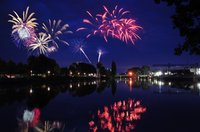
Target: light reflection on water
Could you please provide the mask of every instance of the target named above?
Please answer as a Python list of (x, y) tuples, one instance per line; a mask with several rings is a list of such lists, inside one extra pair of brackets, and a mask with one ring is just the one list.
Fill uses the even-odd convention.
[(115, 102), (110, 107), (106, 106), (103, 107), (105, 108), (101, 111), (102, 110), (98, 109), (97, 114), (92, 116), (92, 120), (89, 122), (90, 130), (93, 130), (91, 131), (95, 132), (99, 130), (108, 130), (112, 132), (119, 131), (119, 132), (124, 131), (128, 132), (133, 130), (134, 128), (135, 130), (135, 121), (140, 120), (141, 118), (141, 114), (145, 112), (146, 112), (146, 107), (144, 107), (142, 106), (140, 101), (136, 101), (132, 99), (130, 99), (126, 101), (126, 100)]
[(35, 108), (31, 111), (30, 111), (26, 109), (23, 111), (21, 119), (19, 115), (17, 118), (18, 128), (17, 130), (21, 132), (27, 132), (31, 131), (38, 132), (45, 132), (64, 131), (65, 123), (58, 121), (44, 121), (40, 120), (40, 110), (39, 108)]
[[(63, 84), (54, 85), (48, 84), (44, 84), (40, 86), (35, 85), (27, 86), (12, 86), (0, 87), (0, 114), (8, 114), (7, 111), (11, 111), (14, 113), (22, 105), (31, 111), (35, 108), (39, 108), (41, 111), (41, 117), (34, 129), (43, 131), (49, 128), (54, 128), (59, 131), (80, 131), (80, 129), (85, 131), (98, 129), (101, 130), (101, 128), (130, 131), (136, 128), (136, 132), (142, 128), (136, 125), (135, 124), (135, 120), (125, 120), (126, 111), (128, 111), (129, 119), (137, 116), (131, 116), (131, 111), (133, 111), (135, 107), (131, 110), (130, 107), (126, 109), (122, 109), (123, 103), (125, 107), (131, 106), (130, 105), (131, 100), (135, 99), (135, 103), (139, 100), (143, 104), (138, 106), (144, 111), (137, 114), (138, 115), (144, 113), (145, 119), (141, 118), (140, 123), (142, 123), (146, 120), (152, 120), (147, 118), (149, 113), (153, 111), (155, 106), (152, 106), (153, 102), (150, 97), (150, 101), (144, 94), (146, 94), (153, 99), (155, 97), (161, 100), (168, 95), (176, 96), (178, 98), (188, 96), (192, 98), (196, 95), (200, 95), (200, 82), (182, 82), (155, 80), (151, 80), (145, 79), (142, 80), (128, 79), (123, 80), (109, 81), (102, 80), (76, 82), (70, 81)], [(18, 122), (13, 128), (31, 128), (24, 124), (23, 121), (17, 118), (18, 116), (14, 117), (9, 117), (8, 120), (17, 120)], [(10, 109), (6, 106), (13, 106), (17, 102), (16, 109)], [(118, 113), (115, 111), (119, 103), (121, 101), (121, 105), (119, 108)], [(4, 118), (0, 118), (0, 123), (4, 122)], [(7, 130), (6, 126), (1, 129), (3, 130)], [(162, 102), (155, 105), (163, 105)], [(7, 112), (1, 112), (3, 108)], [(98, 122), (104, 122), (104, 125), (103, 125)], [(91, 113), (93, 113), (92, 120), (91, 117)], [(105, 116), (106, 112), (109, 116)], [(185, 107), (183, 104), (181, 107)], [(146, 108), (148, 109), (146, 113)], [(121, 121), (118, 119), (121, 118)], [(61, 126), (63, 127), (56, 127)]]

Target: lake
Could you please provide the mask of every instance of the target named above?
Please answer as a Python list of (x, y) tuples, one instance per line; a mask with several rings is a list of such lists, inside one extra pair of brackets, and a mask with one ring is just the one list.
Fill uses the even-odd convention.
[(199, 132), (200, 130), (199, 124), (200, 120), (200, 83), (196, 82), (169, 82), (165, 82), (158, 80), (145, 80), (121, 79), (113, 81), (98, 80), (96, 81), (85, 81), (78, 82), (70, 81), (65, 84), (58, 84), (54, 85), (50, 84), (34, 85), (4, 85), (0, 86), (0, 131), (4, 132), (23, 131), (57, 131), (76, 132), (99, 131), (123, 131), (146, 132)]

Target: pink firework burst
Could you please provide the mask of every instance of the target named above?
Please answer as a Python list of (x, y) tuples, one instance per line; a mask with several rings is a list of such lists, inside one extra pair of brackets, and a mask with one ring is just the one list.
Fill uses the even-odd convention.
[[(105, 11), (101, 14), (96, 14), (94, 18), (94, 16), (92, 16), (90, 12), (87, 12), (88, 14), (92, 19), (93, 20), (85, 19), (84, 18), (83, 22), (90, 25), (91, 26), (93, 26), (92, 33), (88, 34), (87, 37), (87, 38), (91, 36), (92, 35), (96, 35), (97, 33), (101, 34), (104, 38), (107, 43), (108, 41), (107, 37), (110, 37), (115, 38), (127, 43), (130, 42), (134, 44), (134, 43), (137, 39), (141, 39), (137, 33), (138, 30), (143, 28), (142, 27), (137, 25), (135, 20), (131, 18), (127, 18), (124, 16), (130, 12), (128, 11), (127, 11), (122, 8), (118, 8), (118, 6), (115, 6), (114, 10), (110, 11), (108, 9), (106, 6), (103, 6), (104, 10)], [(83, 28), (79, 28), (77, 31), (88, 29), (89, 28), (81, 27)]]
[(99, 29), (97, 28), (101, 25), (102, 21), (101, 23), (101, 18), (97, 16), (93, 16), (88, 10), (87, 13), (90, 17), (90, 19), (83, 19), (83, 23), (84, 23), (90, 26), (88, 27), (82, 27), (77, 29), (76, 31), (89, 30), (91, 29), (92, 32), (87, 35), (86, 38), (88, 38), (92, 36), (98, 34), (96, 33), (101, 33)]
[(107, 36), (111, 36), (112, 37), (120, 40), (124, 42), (128, 43), (129, 41), (134, 44), (135, 40), (140, 39), (142, 39), (137, 35), (137, 31), (140, 29), (142, 29), (142, 27), (137, 25), (135, 20), (131, 18), (126, 18), (125, 15), (130, 12), (128, 11), (127, 11), (122, 8), (118, 9), (118, 6), (116, 6), (110, 13), (106, 6), (103, 6), (105, 11), (104, 14), (100, 15), (102, 14), (97, 15), (100, 16), (102, 19), (102, 24), (99, 28), (100, 30), (104, 30), (105, 31)]

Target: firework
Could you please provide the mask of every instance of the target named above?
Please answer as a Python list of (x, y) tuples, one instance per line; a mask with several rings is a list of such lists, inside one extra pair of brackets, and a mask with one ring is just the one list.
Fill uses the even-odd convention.
[(90, 64), (91, 62), (89, 58), (81, 46), (79, 49), (84, 55), (88, 61)]
[(108, 8), (104, 6), (105, 13), (103, 15), (99, 14), (98, 17), (99, 15), (102, 19), (102, 25), (98, 28), (101, 30), (105, 30), (107, 35), (107, 36), (111, 36), (111, 37), (119, 39), (124, 42), (128, 43), (129, 41), (133, 43), (134, 45), (135, 40), (140, 39), (140, 38), (136, 33), (136, 32), (143, 27), (137, 25), (135, 20), (130, 18), (126, 18), (125, 15), (126, 14), (130, 12), (128, 11), (127, 11), (122, 8), (118, 9), (117, 5), (112, 12), (109, 12)]
[(128, 11), (124, 11), (124, 8), (118, 9), (117, 5), (115, 8), (112, 12), (113, 13), (109, 13), (108, 9), (104, 6), (104, 8), (106, 12), (107, 15), (102, 16), (103, 21), (109, 21), (113, 28), (113, 30), (111, 30), (111, 35), (114, 37), (126, 42), (131, 41), (134, 45), (134, 41), (141, 38), (135, 33), (140, 29), (142, 29), (143, 28), (137, 25), (135, 20), (134, 19), (130, 19), (124, 18), (124, 15), (130, 12)]
[(98, 64), (100, 61), (101, 57), (103, 53), (102, 50), (99, 50), (97, 51), (98, 55)]
[(29, 49), (30, 50), (33, 52), (35, 52), (37, 54), (42, 54), (47, 55), (50, 49), (49, 48), (48, 44), (51, 40), (50, 41), (50, 36), (49, 36), (44, 33), (39, 33), (39, 35), (34, 43), (30, 44)]
[(76, 39), (72, 41), (72, 45), (75, 45), (76, 52), (80, 51), (85, 57), (90, 64), (91, 62), (89, 58), (85, 52), (83, 48), (83, 46), (85, 43), (86, 42), (82, 39)]
[(76, 31), (89, 30), (90, 28), (92, 32), (87, 35), (86, 38), (88, 38), (99, 33), (99, 34), (103, 34), (103, 30), (102, 32), (97, 28), (101, 25), (102, 21), (101, 23), (101, 18), (96, 15), (97, 16), (93, 16), (88, 10), (87, 13), (90, 17), (90, 19), (83, 19), (83, 23), (88, 24), (89, 25), (88, 29), (87, 27), (82, 27), (77, 29)]
[(49, 53), (57, 51), (57, 48), (54, 46), (52, 46), (47, 49)]
[[(26, 45), (26, 47), (30, 45), (35, 39), (36, 35), (35, 33), (35, 29), (37, 26), (38, 25), (36, 21), (36, 18), (33, 17), (34, 13), (31, 13), (29, 16), (29, 7), (27, 7), (25, 13), (23, 10), (23, 14), (22, 18), (14, 11), (13, 10), (14, 14), (15, 15), (9, 14), (9, 15), (12, 19), (7, 22), (11, 22), (13, 24), (12, 29), (12, 35), (14, 38), (14, 39), (17, 43), (18, 44), (20, 44), (21, 41), (25, 47)], [(19, 46), (21, 45), (17, 45)]]
[(57, 20), (49, 20), (49, 23), (47, 25), (43, 23), (42, 25), (42, 29), (44, 30), (47, 35), (49, 35), (52, 43), (57, 49), (58, 47), (58, 42), (65, 43), (63, 44), (69, 45), (68, 43), (60, 38), (60, 36), (66, 33), (72, 33), (72, 31), (67, 30), (69, 27), (69, 25), (67, 24), (62, 25), (61, 23), (63, 22), (61, 20), (55, 21)]
[[(88, 14), (92, 19), (93, 20), (85, 19), (84, 18), (83, 22), (90, 25), (94, 27), (91, 33), (87, 35), (87, 38), (91, 36), (92, 35), (96, 35), (97, 33), (101, 34), (104, 38), (104, 39), (107, 43), (108, 41), (107, 37), (112, 37), (120, 40), (127, 43), (130, 42), (134, 44), (135, 40), (140, 39), (136, 32), (140, 29), (142, 29), (143, 28), (137, 25), (135, 20), (130, 18), (126, 18), (125, 15), (130, 12), (128, 11), (127, 11), (122, 8), (118, 9), (117, 5), (111, 12), (110, 12), (106, 6), (103, 6), (104, 10), (104, 13), (95, 15), (95, 17), (90, 14), (92, 13), (87, 12)], [(82, 27), (77, 30), (77, 31), (84, 30), (88, 29), (89, 28)]]

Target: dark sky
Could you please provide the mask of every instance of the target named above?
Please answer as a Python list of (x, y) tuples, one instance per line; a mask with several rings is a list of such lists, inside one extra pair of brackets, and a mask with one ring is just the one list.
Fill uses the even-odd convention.
[[(84, 26), (82, 20), (89, 17), (86, 13), (87, 10), (94, 14), (99, 13), (103, 11), (103, 5), (105, 5), (111, 10), (117, 5), (131, 12), (130, 16), (136, 19), (138, 25), (142, 26), (144, 28), (138, 33), (142, 39), (137, 41), (134, 46), (130, 43), (127, 44), (118, 40), (109, 37), (107, 44), (102, 37), (97, 35), (85, 40), (86, 42), (84, 49), (87, 54), (93, 63), (97, 63), (97, 49), (102, 49), (106, 52), (102, 57), (102, 62), (109, 68), (113, 59), (117, 64), (119, 72), (126, 71), (126, 69), (135, 66), (158, 64), (177, 63), (175, 64), (190, 63), (197, 63), (200, 59), (198, 56), (191, 56), (185, 53), (181, 56), (174, 56), (174, 48), (184, 40), (180, 37), (177, 29), (173, 29), (173, 25), (170, 17), (174, 12), (173, 7), (167, 7), (165, 3), (158, 5), (154, 3), (154, 0), (0, 0), (0, 40), (1, 44), (0, 51), (0, 58), (7, 60), (13, 60), (16, 62), (26, 62), (28, 55), (27, 50), (17, 48), (12, 41), (11, 35), (11, 24), (7, 22), (9, 18), (8, 14), (14, 10), (21, 14), (23, 10), (25, 10), (27, 6), (30, 6), (30, 11), (35, 12), (37, 18), (39, 23), (45, 22), (49, 19), (61, 19), (70, 25), (70, 29), (74, 31), (78, 28)], [(62, 66), (67, 66), (72, 63), (78, 61), (88, 61), (79, 53), (75, 53), (73, 48), (61, 45), (57, 52), (50, 54), (49, 57), (54, 59)], [(84, 38), (87, 33), (83, 31), (81, 32), (76, 32), (72, 35), (67, 35), (63, 38), (69, 42), (70, 42), (75, 38)]]

